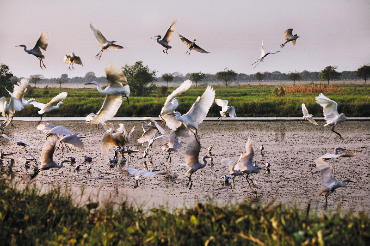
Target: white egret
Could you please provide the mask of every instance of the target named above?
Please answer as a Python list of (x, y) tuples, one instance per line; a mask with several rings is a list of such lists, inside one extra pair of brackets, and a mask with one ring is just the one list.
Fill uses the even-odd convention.
[(24, 94), (27, 90), (27, 85), (28, 87), (29, 80), (25, 78), (22, 78), (21, 81), (17, 82), (17, 83), (13, 88), (13, 93), (12, 93), (6, 89), (10, 95), (10, 96), (15, 98), (21, 101), (23, 107), (25, 107), (31, 104), (31, 102), (35, 101), (35, 99), (25, 100), (24, 98)]
[(70, 55), (65, 55), (63, 61), (64, 63), (69, 64), (69, 70), (74, 69), (73, 64), (76, 64), (84, 66), (83, 65), (81, 59), (78, 55), (77, 57), (73, 51)]
[(191, 86), (192, 85), (192, 81), (190, 80), (186, 80), (168, 96), (161, 110), (160, 117), (174, 111), (178, 106), (179, 104), (177, 99), (175, 98), (178, 96), (182, 94), (188, 90)]
[(54, 127), (52, 124), (44, 122), (45, 123), (38, 124), (37, 129), (42, 131), (44, 132), (46, 136), (55, 135), (57, 136), (59, 141), (64, 144), (71, 147), (83, 148), (83, 144), (80, 138), (74, 133), (63, 126), (58, 126)]
[(200, 47), (196, 44), (195, 43), (196, 39), (195, 39), (192, 41), (189, 40), (183, 36), (179, 34), (179, 36), (182, 42), (188, 46), (189, 48), (186, 53), (190, 55), (190, 51), (193, 50), (194, 50), (201, 53), (210, 53)]
[(2, 130), (11, 123), (11, 122), (16, 111), (19, 111), (23, 109), (24, 108), (21, 101), (14, 97), (11, 97), (11, 98), (8, 105), (5, 97), (2, 97), (0, 100), (0, 112), (4, 118), (5, 116), (6, 118), (2, 124), (1, 125)]
[(341, 139), (343, 139), (341, 135), (342, 134), (340, 134), (334, 130), (336, 125), (341, 122), (345, 121), (347, 118), (344, 114), (344, 113), (339, 114), (337, 110), (337, 106), (338, 104), (334, 101), (328, 98), (321, 93), (320, 93), (318, 97), (316, 97), (316, 102), (322, 106), (323, 107), (323, 111), (326, 122), (325, 126), (329, 125), (333, 125), (332, 131), (337, 134), (340, 138)]
[(259, 173), (260, 169), (263, 169), (257, 165), (257, 164), (253, 162), (254, 153), (251, 141), (251, 138), (249, 137), (246, 143), (246, 153), (242, 154), (241, 155), (238, 160), (232, 159), (224, 159), (220, 162), (224, 165), (228, 166), (229, 168), (230, 175), (234, 176), (233, 177), (233, 183), (234, 181), (235, 176), (238, 176), (246, 174), (246, 179), (248, 183), (250, 188), (251, 188), (250, 180), (251, 181), (253, 185), (253, 181), (249, 179), (249, 175), (253, 173)]
[(130, 166), (129, 168), (128, 166), (128, 171), (130, 174), (135, 176), (135, 184), (134, 188), (136, 188), (138, 187), (138, 183), (139, 179), (143, 178), (152, 177), (159, 173), (153, 171), (156, 171), (154, 170), (143, 170), (135, 169), (135, 168)]
[(313, 115), (311, 113), (310, 115), (304, 103), (302, 103), (302, 105), (303, 119), (309, 120), (308, 121), (315, 125), (318, 125), (316, 121), (313, 119)]
[(15, 47), (24, 47), (24, 51), (35, 56), (39, 59), (40, 63), (40, 68), (42, 68), (43, 70), (42, 64), (46, 69), (46, 67), (43, 62), (43, 59), (46, 57), (42, 54), (41, 49), (42, 49), (46, 51), (47, 45), (48, 47), (49, 38), (48, 34), (46, 30), (45, 30), (41, 33), (40, 37), (37, 42), (33, 49), (27, 50), (27, 49), (26, 45), (20, 45)]
[(216, 104), (222, 108), (220, 112), (220, 116), (221, 115), (219, 118), (223, 117), (227, 117), (227, 115), (228, 113), (231, 118), (235, 118), (236, 116), (235, 110), (234, 106), (228, 106), (228, 100), (216, 99), (215, 100)]
[(114, 117), (122, 103), (122, 97), (124, 97), (128, 100), (130, 93), (130, 89), (128, 83), (127, 85), (127, 80), (122, 71), (115, 63), (110, 63), (105, 66), (105, 71), (109, 86), (102, 91), (100, 84), (94, 81), (85, 84), (93, 84), (97, 85), (97, 90), (101, 93), (106, 94), (106, 97), (102, 106), (99, 111), (96, 115), (92, 113), (87, 116), (86, 120), (93, 124), (97, 124), (104, 123), (111, 118)]
[[(31, 102), (32, 105), (40, 109), (37, 113), (41, 115), (40, 123), (41, 122), (43, 114), (59, 108), (63, 103), (63, 100), (67, 97), (68, 93), (66, 92), (61, 92), (61, 93), (54, 97), (51, 101), (46, 104), (40, 103), (35, 101)], [(55, 104), (57, 105), (54, 105)]]
[(26, 147), (27, 146), (32, 147), (36, 147), (36, 146), (26, 143), (20, 140), (14, 139), (9, 137), (5, 134), (2, 134), (2, 138), (3, 137), (9, 140), (15, 141), (18, 146)]
[(109, 48), (112, 49), (123, 49), (123, 47), (114, 43), (118, 41), (109, 41), (104, 37), (102, 33), (91, 24), (90, 23), (90, 27), (93, 33), (98, 41), (101, 45), (100, 46), (101, 50), (99, 52), (96, 56), (100, 61), (103, 51)]
[(256, 68), (254, 67), (258, 66), (258, 64), (264, 61), (265, 57), (266, 57), (270, 54), (276, 54), (280, 52), (280, 50), (273, 52), (275, 53), (270, 52), (266, 53), (263, 47), (263, 41), (262, 39), (261, 51), (261, 55), (260, 57), (256, 62), (252, 63), (252, 65), (257, 64), (253, 67)]
[(126, 130), (123, 124), (119, 123), (120, 127), (119, 128), (115, 130), (113, 125), (114, 124), (110, 123), (106, 125), (107, 132), (103, 135), (103, 138), (101, 142), (101, 146), (102, 152), (105, 155), (109, 154), (108, 153), (110, 148), (115, 146), (118, 147), (122, 148), (130, 142), (130, 138), (133, 131), (134, 131), (135, 127), (133, 127), (128, 133)]
[(215, 96), (215, 90), (211, 87), (209, 85), (201, 97), (200, 95), (187, 113), (183, 115), (180, 114), (180, 112), (175, 111), (166, 115), (161, 117), (166, 121), (166, 124), (171, 130), (176, 131), (177, 136), (182, 136), (187, 137), (190, 130), (193, 134), (197, 135), (197, 131), (199, 124), (203, 122), (214, 100)]
[(168, 54), (167, 50), (172, 48), (169, 44), (170, 41), (172, 37), (174, 30), (175, 25), (177, 21), (175, 19), (167, 31), (163, 39), (161, 39), (161, 35), (154, 36), (156, 37), (156, 41), (165, 48), (163, 51), (164, 53)]
[(350, 153), (340, 154), (339, 155), (338, 150), (342, 150), (344, 149), (340, 147), (336, 147), (334, 150), (334, 153), (327, 153), (320, 157), (318, 158), (325, 160), (336, 158), (343, 157), (352, 157), (356, 155), (356, 152)]
[(322, 184), (323, 190), (322, 188), (321, 194), (325, 194), (326, 205), (327, 203), (327, 197), (332, 193), (339, 187), (344, 187), (350, 182), (354, 182), (349, 179), (345, 179), (341, 182), (337, 181), (334, 177), (333, 172), (333, 168), (326, 162), (323, 159), (319, 158), (315, 160), (316, 166), (319, 171), (321, 171), (322, 179)]
[(42, 151), (40, 159), (41, 162), (39, 170), (47, 170), (51, 168), (59, 168), (63, 167), (63, 163), (68, 162), (70, 161), (68, 160), (63, 160), (59, 166), (53, 159), (53, 157), (55, 149), (56, 144), (58, 140), (58, 138), (56, 135), (52, 135), (45, 140)]
[[(205, 167), (207, 163), (206, 159), (214, 159), (206, 154), (203, 158), (203, 163), (199, 163), (199, 156), (201, 145), (200, 147), (199, 138), (198, 140), (196, 136), (193, 141), (188, 144), (186, 152), (186, 156), (185, 159), (186, 163), (185, 165), (189, 168), (185, 175), (188, 176), (189, 182), (188, 180), (187, 187), (188, 185), (190, 190), (193, 186), (193, 182), (191, 178), (192, 174), (198, 170)], [(184, 164), (177, 163), (177, 164), (184, 165)]]
[(282, 48), (286, 45), (286, 43), (290, 42), (294, 45), (296, 44), (296, 40), (300, 37), (296, 34), (292, 34), (293, 29), (288, 29), (284, 32), (285, 34), (285, 40), (287, 41), (279, 46)]

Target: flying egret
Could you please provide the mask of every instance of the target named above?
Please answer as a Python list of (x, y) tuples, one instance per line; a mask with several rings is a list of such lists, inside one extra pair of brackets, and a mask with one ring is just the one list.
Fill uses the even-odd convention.
[(322, 177), (322, 184), (323, 190), (322, 188), (321, 194), (324, 194), (326, 203), (327, 205), (327, 197), (332, 193), (339, 187), (344, 187), (350, 182), (354, 182), (349, 179), (345, 179), (341, 182), (338, 181), (334, 178), (333, 173), (333, 168), (326, 162), (323, 159), (319, 158), (315, 160), (316, 166), (319, 171), (321, 171)]
[[(203, 163), (199, 163), (199, 156), (201, 145), (200, 147), (199, 138), (198, 140), (196, 136), (194, 140), (188, 144), (186, 152), (186, 156), (185, 159), (186, 163), (185, 165), (189, 168), (185, 175), (188, 176), (189, 181), (188, 179), (187, 187), (188, 185), (190, 190), (193, 186), (193, 182), (191, 178), (192, 174), (198, 170), (205, 167), (207, 163), (206, 159), (214, 159), (206, 154), (203, 158)], [(178, 163), (177, 164), (183, 165), (185, 164)]]
[(54, 127), (52, 124), (44, 122), (44, 123), (39, 124), (36, 129), (43, 131), (47, 137), (51, 135), (55, 135), (57, 136), (59, 141), (64, 144), (71, 147), (83, 148), (83, 144), (80, 138), (74, 133), (63, 126), (58, 126)]
[(134, 188), (137, 188), (139, 183), (138, 184), (139, 179), (148, 177), (152, 177), (159, 173), (155, 172), (157, 170), (143, 170), (135, 169), (135, 168), (130, 166), (129, 168), (128, 166), (128, 171), (130, 174), (135, 176), (135, 184)]
[(344, 149), (340, 147), (336, 147), (334, 150), (334, 153), (327, 153), (320, 157), (318, 158), (325, 160), (336, 158), (343, 157), (352, 157), (356, 155), (356, 152), (350, 153), (340, 154), (339, 155), (338, 150), (342, 150)]
[(313, 119), (313, 115), (311, 113), (310, 115), (304, 103), (302, 103), (302, 105), (303, 119), (309, 120), (308, 121), (315, 125), (318, 125), (316, 121)]
[(263, 41), (262, 39), (261, 51), (261, 55), (260, 57), (256, 62), (252, 63), (252, 65), (257, 64), (253, 67), (255, 68), (259, 64), (264, 61), (265, 57), (269, 55), (270, 54), (276, 54), (280, 52), (280, 50), (273, 52), (275, 53), (270, 52), (266, 53), (263, 47)]
[(41, 49), (42, 49), (46, 51), (47, 45), (48, 47), (49, 38), (48, 34), (46, 30), (45, 30), (41, 33), (40, 37), (37, 42), (33, 49), (27, 50), (27, 49), (26, 45), (20, 45), (15, 47), (24, 47), (24, 51), (35, 56), (39, 59), (40, 63), (40, 68), (42, 68), (43, 70), (42, 64), (46, 69), (46, 67), (43, 62), (43, 59), (46, 57), (42, 54)]
[(191, 86), (192, 85), (192, 81), (190, 80), (186, 80), (168, 96), (161, 110), (160, 117), (174, 111), (178, 106), (179, 104), (177, 99), (175, 98), (178, 96), (182, 94), (188, 90)]
[(168, 54), (167, 50), (172, 48), (169, 44), (170, 41), (172, 37), (174, 30), (175, 25), (177, 21), (175, 19), (167, 31), (163, 39), (161, 39), (161, 35), (157, 35), (155, 40), (166, 49), (163, 50), (164, 53)]
[(63, 163), (68, 162), (70, 161), (68, 160), (63, 160), (59, 166), (53, 159), (53, 157), (55, 149), (56, 144), (58, 140), (58, 138), (56, 135), (52, 135), (45, 140), (42, 151), (40, 159), (41, 162), (39, 170), (47, 170), (51, 168), (59, 168), (63, 167)]
[(11, 98), (8, 104), (7, 104), (5, 96), (0, 99), (0, 111), (3, 117), (7, 117), (1, 125), (2, 130), (11, 123), (11, 122), (16, 111), (19, 111), (23, 109), (24, 108), (21, 101), (14, 97), (11, 97)]
[(337, 103), (334, 101), (328, 98), (321, 93), (320, 93), (318, 97), (316, 97), (316, 102), (322, 106), (323, 107), (323, 111), (326, 122), (325, 126), (329, 125), (333, 125), (332, 130), (335, 133), (341, 138), (339, 139), (343, 139), (341, 135), (342, 134), (340, 134), (334, 130), (336, 125), (341, 122), (345, 121), (347, 118), (344, 114), (344, 113), (339, 114), (337, 110)]
[(86, 120), (93, 124), (97, 124), (104, 123), (111, 118), (114, 117), (122, 103), (122, 97), (124, 97), (128, 100), (130, 93), (130, 89), (128, 84), (126, 78), (118, 66), (113, 63), (110, 63), (105, 66), (105, 71), (109, 86), (102, 91), (100, 84), (94, 81), (85, 84), (93, 84), (97, 85), (97, 90), (101, 93), (106, 94), (106, 96), (102, 106), (97, 114), (92, 113), (87, 116)]
[(165, 133), (165, 130), (156, 123), (153, 119), (149, 117), (146, 117), (143, 119), (149, 123), (144, 124), (150, 128), (147, 130), (146, 131), (143, 127), (144, 132), (143, 134), (137, 141), (143, 145), (146, 142), (148, 142), (148, 145), (144, 151), (143, 158), (146, 158), (147, 155), (149, 150), (152, 146), (155, 141), (164, 137), (166, 137), (166, 135), (164, 134), (157, 137), (156, 136), (157, 131), (161, 131)]
[[(240, 176), (246, 174), (246, 179), (248, 183), (250, 188), (251, 188), (250, 180), (251, 181), (253, 185), (253, 181), (249, 179), (249, 175), (253, 173), (259, 173), (260, 169), (263, 169), (257, 165), (257, 164), (253, 162), (254, 153), (252, 145), (251, 138), (249, 137), (246, 143), (246, 153), (242, 154), (241, 155), (238, 160), (232, 159), (223, 159), (220, 163), (229, 167), (229, 172), (233, 177), (233, 184), (235, 176)], [(233, 186), (234, 188), (234, 183)]]
[(186, 53), (190, 55), (190, 51), (193, 50), (194, 50), (201, 53), (210, 53), (200, 47), (196, 44), (195, 43), (196, 39), (195, 39), (192, 41), (189, 40), (183, 36), (179, 34), (179, 36), (182, 42), (188, 46), (189, 48)]
[(236, 116), (235, 110), (234, 106), (228, 106), (228, 100), (216, 99), (215, 100), (216, 104), (222, 108), (220, 112), (220, 116), (221, 115), (219, 118), (223, 117), (227, 117), (227, 115), (228, 113), (231, 118), (235, 118)]
[(122, 148), (130, 142), (130, 138), (133, 131), (134, 131), (135, 127), (133, 127), (128, 133), (126, 130), (123, 124), (119, 123), (120, 127), (119, 128), (115, 130), (113, 125), (114, 124), (110, 123), (106, 125), (105, 125), (107, 130), (106, 131), (101, 142), (101, 146), (102, 152), (105, 155), (109, 154), (108, 153), (110, 148), (115, 146), (121, 148)]
[(91, 24), (90, 23), (90, 27), (97, 40), (99, 41), (101, 50), (99, 52), (96, 56), (100, 61), (103, 51), (109, 48), (114, 49), (123, 49), (123, 47), (114, 43), (118, 41), (109, 41), (104, 37), (102, 33)]
[[(187, 137), (189, 131), (190, 131), (197, 136), (197, 132), (199, 124), (203, 122), (210, 108), (213, 103), (215, 97), (215, 93), (214, 89), (209, 85), (201, 97), (200, 95), (190, 109), (186, 114), (182, 115), (180, 112), (174, 111), (162, 117), (166, 122), (166, 124), (171, 130), (176, 131), (178, 136), (182, 136)], [(187, 129), (180, 129), (184, 127)]]
[(10, 96), (15, 98), (21, 101), (23, 107), (25, 107), (31, 104), (31, 102), (35, 101), (35, 99), (25, 100), (24, 98), (24, 94), (27, 90), (27, 85), (28, 87), (29, 80), (25, 78), (22, 78), (21, 81), (17, 82), (17, 83), (13, 88), (13, 93), (12, 93), (6, 89), (10, 95)]
[(283, 48), (286, 44), (287, 43), (291, 41), (294, 46), (296, 44), (296, 40), (300, 37), (296, 34), (292, 34), (293, 29), (288, 29), (284, 32), (285, 34), (285, 38), (286, 42), (280, 45), (281, 48)]
[[(54, 97), (51, 101), (46, 104), (40, 103), (35, 101), (31, 102), (32, 105), (40, 109), (37, 113), (41, 115), (41, 118), (39, 122), (41, 122), (43, 114), (59, 108), (63, 103), (63, 100), (67, 97), (68, 93), (66, 92), (61, 92), (61, 93)], [(55, 104), (57, 105), (54, 105)]]
[(69, 70), (74, 69), (73, 64), (76, 64), (84, 66), (83, 65), (81, 59), (78, 55), (77, 57), (73, 51), (70, 55), (65, 55), (63, 61), (64, 63), (69, 64)]

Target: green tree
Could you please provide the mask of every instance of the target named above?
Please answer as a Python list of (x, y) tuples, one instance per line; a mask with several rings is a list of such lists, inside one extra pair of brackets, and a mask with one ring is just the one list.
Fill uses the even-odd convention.
[(84, 78), (85, 82), (91, 82), (95, 80), (96, 80), (96, 76), (94, 72), (90, 72), (86, 73), (86, 74)]
[(1, 64), (0, 71), (0, 96), (6, 96), (7, 94), (5, 88), (7, 88), (10, 92), (13, 88), (13, 85), (17, 82), (13, 80), (12, 79), (13, 75), (10, 71), (9, 73), (9, 68), (7, 65), (3, 64)]
[(366, 85), (366, 81), (370, 76), (370, 67), (369, 65), (365, 65), (359, 68), (358, 69), (355, 73), (355, 76), (364, 79)]
[(292, 72), (288, 74), (288, 79), (293, 81), (294, 83), (295, 86), (295, 82), (296, 80), (300, 80), (302, 79), (301, 75), (297, 72)]
[(132, 66), (128, 66), (127, 63), (123, 69), (123, 73), (126, 77), (129, 85), (130, 87), (131, 94), (135, 96), (144, 96), (150, 94), (151, 91), (156, 87), (154, 83), (151, 82), (155, 81), (155, 79), (156, 71), (152, 71), (147, 67), (149, 66), (144, 66), (142, 61), (138, 61)]
[(161, 78), (165, 81), (167, 82), (167, 88), (168, 86), (168, 82), (171, 82), (174, 78), (174, 76), (172, 74), (166, 73), (164, 74), (163, 74)]
[(35, 88), (36, 88), (38, 82), (42, 80), (43, 78), (43, 76), (41, 75), (31, 75), (29, 80), (29, 84), (33, 83)]
[(196, 87), (197, 87), (197, 83), (202, 80), (205, 76), (206, 75), (200, 72), (198, 73), (191, 73), (190, 77), (189, 79), (194, 82), (196, 83)]
[(262, 81), (265, 75), (259, 72), (258, 71), (255, 75), (255, 77), (258, 81)]
[(63, 79), (63, 74), (61, 77), (57, 79), (57, 82), (59, 85), (61, 89), (61, 85), (67, 82), (67, 81), (64, 77)]
[(337, 67), (338, 66), (327, 66), (325, 69), (320, 71), (319, 75), (319, 79), (322, 81), (328, 81), (328, 86), (330, 80), (339, 79), (341, 77), (341, 73), (340, 73), (336, 71)]
[(226, 68), (225, 69), (224, 71), (217, 72), (216, 75), (216, 79), (224, 81), (226, 86), (227, 86), (229, 81), (235, 80), (235, 79), (237, 75), (237, 73), (232, 70), (230, 70)]

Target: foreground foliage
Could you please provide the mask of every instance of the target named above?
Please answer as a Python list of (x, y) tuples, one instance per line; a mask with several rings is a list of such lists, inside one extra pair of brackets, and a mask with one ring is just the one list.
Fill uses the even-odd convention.
[(136, 245), (294, 245), (298, 244), (307, 245), (370, 245), (370, 220), (367, 214), (361, 212), (355, 215), (350, 213), (341, 215), (338, 211), (332, 214), (307, 215), (308, 210), (302, 210), (295, 208), (286, 208), (280, 204), (275, 205), (271, 203), (266, 205), (256, 204), (245, 201), (238, 205), (228, 206), (220, 206), (209, 204), (197, 204), (194, 208), (179, 210), (172, 212), (164, 208), (154, 209), (144, 212), (139, 208), (135, 208), (123, 201), (119, 209), (114, 209), (113, 204), (107, 203), (101, 208), (88, 210), (92, 205), (73, 205), (72, 196), (64, 192), (60, 187), (42, 195), (35, 187), (27, 187), (23, 189), (15, 189), (1, 179), (0, 184), (0, 239), (3, 245)]
[[(314, 101), (321, 91), (326, 96), (338, 103), (338, 111), (345, 114), (350, 117), (363, 117), (370, 116), (370, 85), (312, 85), (280, 86), (246, 85), (242, 86), (225, 87), (223, 86), (214, 86), (216, 93), (216, 98), (227, 99), (230, 105), (234, 106), (238, 117), (302, 117), (301, 104), (305, 103), (310, 113), (317, 117), (323, 117), (322, 107)], [(75, 117), (83, 117), (92, 112), (97, 113), (103, 103), (105, 97), (95, 89), (71, 89), (47, 88), (49, 94), (45, 93), (45, 89), (33, 89), (31, 94), (26, 96), (26, 98), (34, 98), (38, 101), (45, 103), (62, 91), (68, 92), (68, 97), (64, 100), (64, 104), (57, 110), (46, 113), (44, 116)], [(167, 97), (176, 87), (172, 87), (164, 94), (154, 90), (149, 96), (141, 97), (130, 96), (130, 105), (124, 100), (116, 116), (119, 117), (142, 117), (146, 116), (157, 117)], [(178, 98), (179, 102), (179, 106), (177, 110), (183, 113), (187, 112), (198, 96), (201, 96), (206, 88), (204, 85), (197, 87), (193, 87)], [(16, 116), (37, 116), (38, 109), (28, 106), (20, 112), (16, 112)], [(208, 117), (218, 117), (220, 108), (214, 103), (210, 109)], [(285, 93), (274, 93), (274, 91), (281, 91), (281, 87)]]

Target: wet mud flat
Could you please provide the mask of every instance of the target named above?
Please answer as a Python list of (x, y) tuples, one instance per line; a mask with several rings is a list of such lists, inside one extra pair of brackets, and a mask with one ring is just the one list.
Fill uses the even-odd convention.
[[(31, 182), (44, 190), (48, 190), (59, 185), (68, 187), (74, 194), (76, 203), (85, 203), (89, 201), (112, 202), (118, 204), (126, 200), (136, 205), (149, 208), (163, 206), (171, 208), (190, 207), (195, 203), (211, 201), (219, 204), (236, 203), (246, 200), (269, 202), (273, 200), (291, 205), (304, 206), (310, 203), (312, 208), (322, 209), (325, 201), (324, 197), (319, 195), (321, 188), (321, 176), (313, 165), (315, 159), (328, 152), (333, 152), (335, 147), (345, 148), (345, 152), (357, 152), (356, 156), (349, 158), (339, 158), (327, 161), (336, 169), (334, 175), (337, 180), (348, 178), (354, 181), (346, 187), (337, 189), (328, 199), (328, 209), (336, 209), (340, 203), (343, 210), (350, 210), (370, 212), (370, 121), (346, 121), (335, 128), (344, 137), (343, 141), (320, 121), (318, 127), (306, 121), (234, 121), (206, 121), (201, 124), (199, 130), (201, 146), (200, 159), (209, 152), (207, 148), (212, 145), (214, 167), (207, 166), (191, 175), (194, 183), (192, 190), (185, 187), (188, 180), (184, 175), (188, 168), (174, 163), (185, 163), (186, 146), (192, 139), (183, 139), (183, 146), (178, 152), (171, 155), (172, 164), (166, 160), (167, 153), (160, 150), (166, 139), (156, 141), (149, 153), (154, 168), (163, 173), (139, 181), (139, 186), (134, 189), (135, 177), (127, 173), (127, 167), (132, 166), (138, 169), (143, 169), (143, 162), (150, 160), (142, 157), (144, 149), (136, 140), (142, 135), (141, 121), (124, 121), (127, 130), (135, 126), (130, 147), (140, 151), (131, 155), (126, 163), (120, 166), (121, 159), (116, 167), (110, 168), (109, 159), (114, 157), (113, 148), (107, 157), (101, 153), (100, 144), (104, 131), (101, 126), (95, 126), (78, 121), (51, 121), (55, 126), (62, 125), (83, 138), (84, 149), (69, 149), (59, 146), (54, 153), (54, 160), (59, 163), (72, 156), (81, 167), (78, 172), (67, 162), (63, 168), (43, 171)], [(266, 162), (271, 162), (270, 173), (264, 168), (260, 173), (251, 175), (257, 187), (250, 188), (244, 177), (236, 177), (234, 190), (221, 184), (221, 176), (228, 174), (228, 169), (220, 163), (223, 158), (239, 159), (240, 154), (245, 153), (245, 142), (251, 136), (257, 164), (264, 167)], [(37, 123), (16, 121), (13, 127), (8, 127), (5, 133), (12, 138), (18, 139), (36, 146), (27, 150), (39, 161), (45, 135), (36, 129)], [(4, 152), (18, 152), (15, 156), (14, 178), (21, 186), (28, 183), (23, 178), (32, 172), (32, 167), (27, 171), (24, 167), (24, 157), (27, 153), (23, 147), (17, 146), (15, 142), (0, 138), (0, 143)], [(87, 173), (87, 164), (83, 163), (85, 155), (93, 157), (91, 173)], [(263, 143), (264, 149), (262, 156), (259, 149)], [(113, 121), (117, 127), (119, 122)]]

